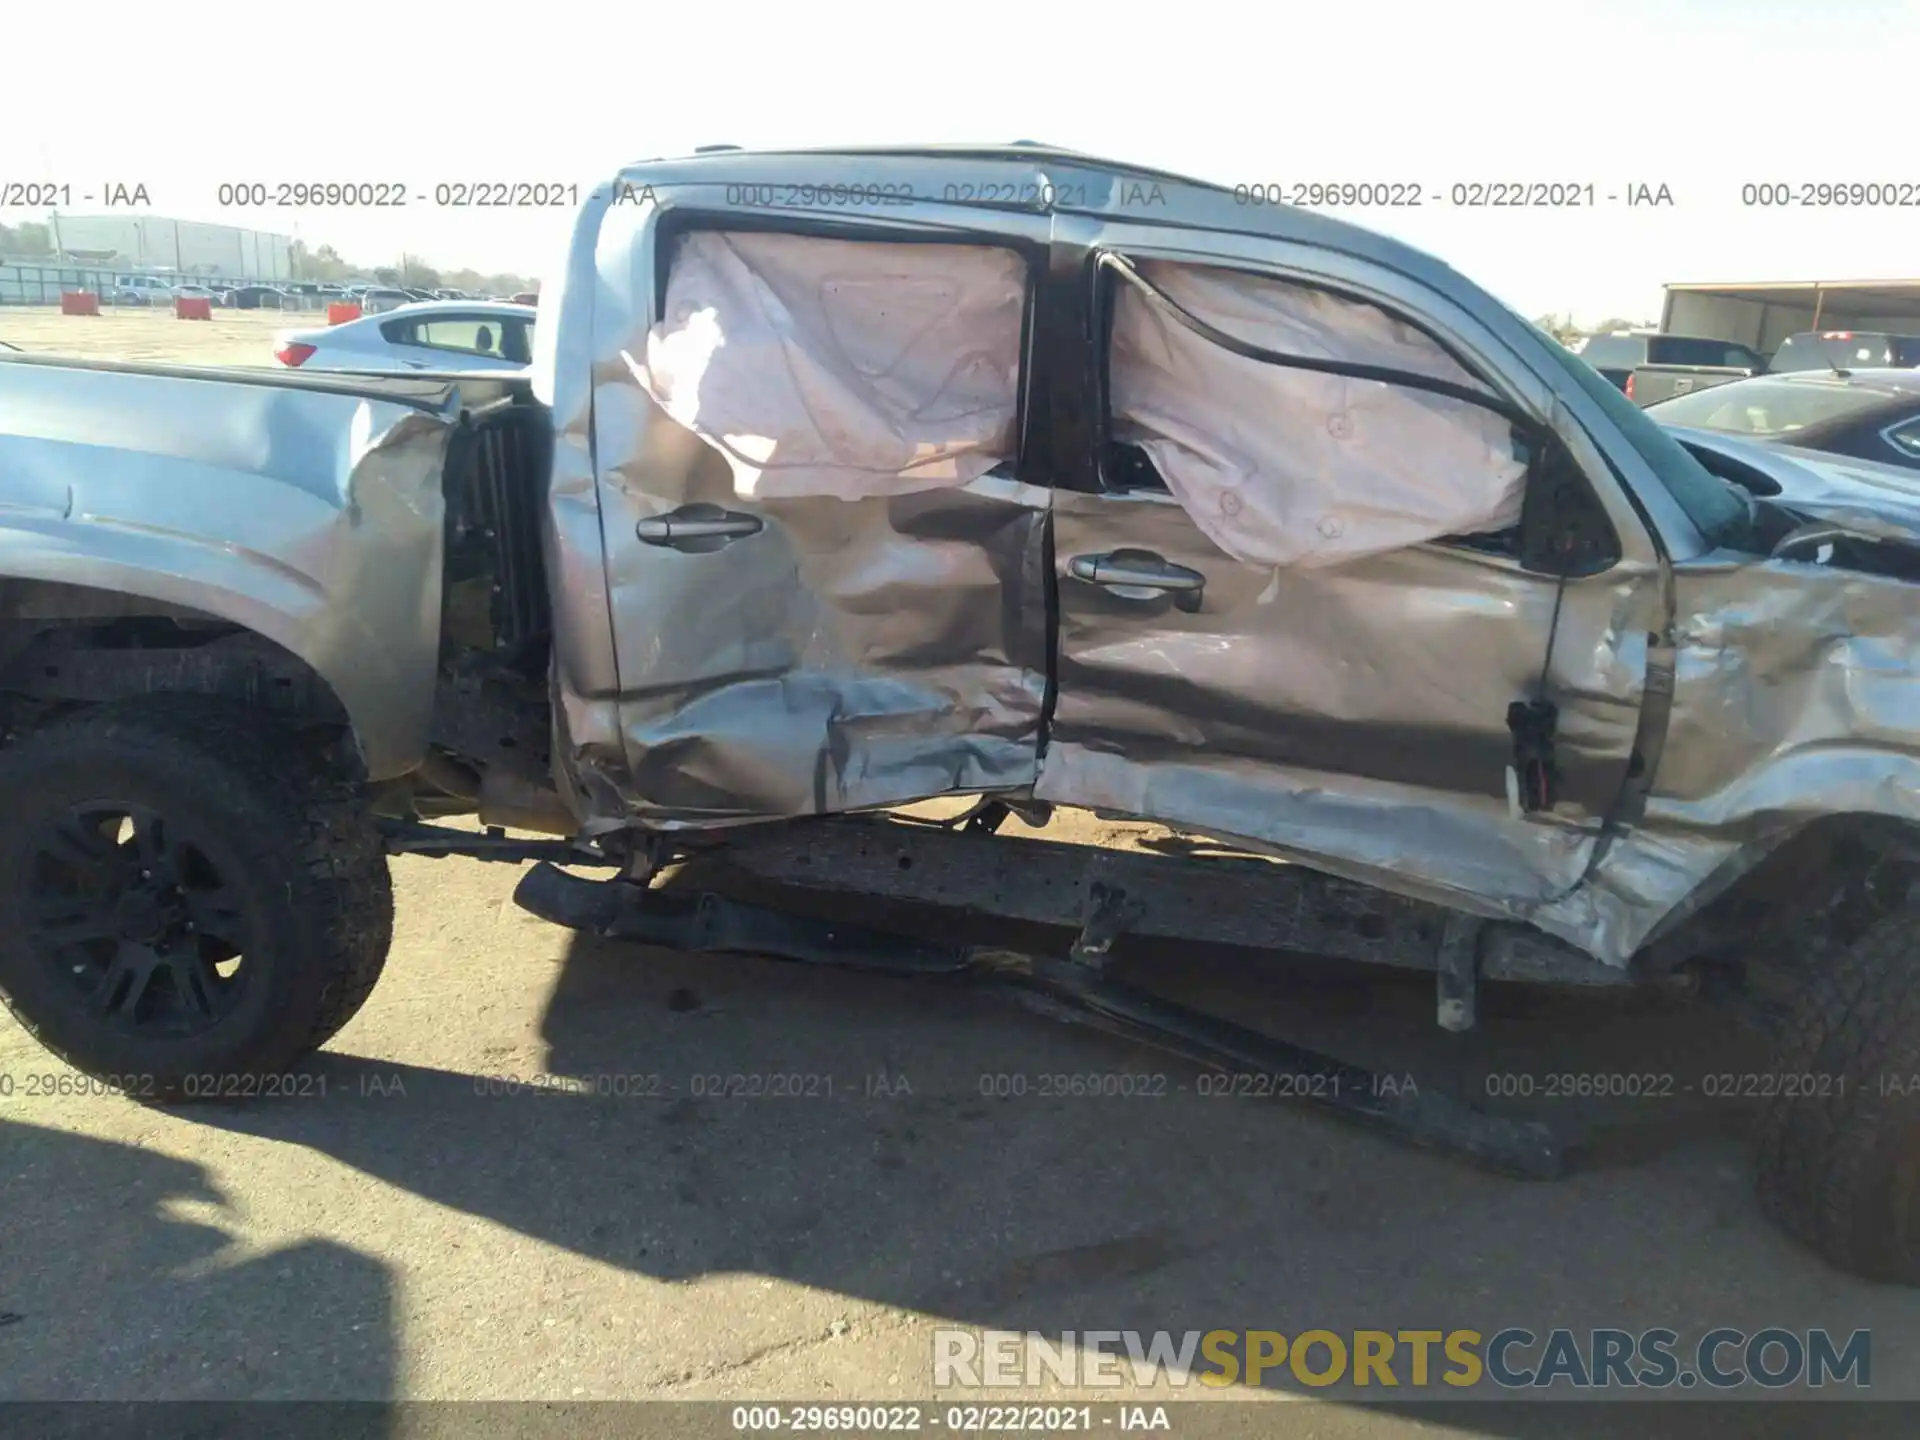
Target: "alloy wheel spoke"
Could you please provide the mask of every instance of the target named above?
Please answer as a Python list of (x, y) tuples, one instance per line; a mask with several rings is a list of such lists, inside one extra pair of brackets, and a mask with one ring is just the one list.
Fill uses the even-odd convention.
[(78, 817), (69, 817), (49, 830), (41, 847), (44, 853), (72, 869), (92, 878), (112, 880), (119, 871), (117, 847), (96, 829)]
[(164, 963), (169, 971), (175, 993), (184, 1009), (197, 1019), (210, 1019), (215, 1011), (214, 997), (218, 982), (211, 966), (196, 952), (176, 952), (165, 958)]
[(247, 937), (245, 915), (240, 897), (230, 888), (222, 886), (214, 889), (185, 891), (184, 896), (188, 915), (198, 933), (224, 942), (238, 949), (244, 948)]
[(93, 994), (94, 1002), (108, 1018), (137, 1019), (138, 1007), (150, 986), (158, 957), (147, 947), (123, 941)]
[(110, 899), (96, 895), (80, 895), (42, 898), (34, 902), (31, 912), (35, 928), (47, 942), (57, 947), (113, 937), (120, 932)]
[(35, 840), (23, 926), (47, 961), (66, 977), (98, 1020), (115, 1028), (176, 1036), (216, 1025), (249, 980), (239, 969), (226, 976), (221, 971), (252, 944), (253, 921), (243, 893), (229, 885), (211, 856), (171, 819), (146, 806), (103, 800), (51, 816)]

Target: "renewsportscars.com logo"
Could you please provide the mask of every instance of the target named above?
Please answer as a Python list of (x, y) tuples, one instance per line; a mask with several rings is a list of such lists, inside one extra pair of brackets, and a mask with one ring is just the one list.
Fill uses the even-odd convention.
[(1437, 1330), (1163, 1331), (1006, 1332), (943, 1328), (933, 1331), (935, 1388), (1032, 1388), (1048, 1383), (1076, 1386), (1257, 1386), (1289, 1379), (1307, 1387), (1496, 1386), (1505, 1389), (1675, 1389), (1849, 1385), (1860, 1390), (1871, 1385), (1871, 1330), (1855, 1330), (1840, 1342), (1827, 1329), (1713, 1329), (1687, 1343), (1672, 1329), (1533, 1330), (1510, 1326), (1487, 1335), (1472, 1329)]

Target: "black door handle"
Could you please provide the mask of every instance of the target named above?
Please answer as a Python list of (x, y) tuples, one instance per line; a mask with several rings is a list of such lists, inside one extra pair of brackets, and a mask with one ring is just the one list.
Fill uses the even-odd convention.
[(1121, 549), (1107, 553), (1072, 557), (1068, 572), (1075, 578), (1104, 587), (1125, 598), (1155, 598), (1173, 592), (1189, 603), (1197, 603), (1206, 581), (1202, 573), (1174, 563), (1151, 551), (1131, 549)]
[(709, 553), (737, 539), (760, 532), (765, 524), (759, 517), (745, 513), (728, 511), (711, 504), (695, 503), (682, 506), (666, 514), (642, 519), (635, 524), (636, 535), (643, 543), (674, 548), (691, 553)]

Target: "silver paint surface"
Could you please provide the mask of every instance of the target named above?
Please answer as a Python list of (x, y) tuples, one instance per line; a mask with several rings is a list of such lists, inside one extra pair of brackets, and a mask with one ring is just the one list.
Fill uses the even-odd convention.
[[(1023, 788), (1034, 781), (1046, 679), (1045, 490), (992, 472), (961, 488), (855, 500), (821, 497), (743, 498), (723, 457), (670, 417), (641, 388), (630, 365), (657, 319), (658, 221), (667, 204), (607, 205), (592, 238), (576, 235), (574, 263), (593, 267), (548, 299), (563, 319), (536, 329), (552, 340), (550, 382), (564, 439), (548, 516), (557, 628), (608, 623), (583, 613), (602, 592), (613, 635), (604, 653), (563, 639), (557, 672), (566, 739), (555, 751), (565, 787), (584, 804), (588, 830), (636, 821), (660, 829), (688, 828), (877, 807), (946, 794)], [(694, 502), (760, 518), (763, 531), (702, 554), (639, 542), (635, 525)], [(957, 215), (953, 206), (914, 207), (914, 223), (929, 236), (1044, 237), (1044, 221)], [(723, 196), (675, 191), (663, 176), (631, 178), (688, 207)], [(605, 553), (581, 521), (590, 473)], [(592, 297), (591, 323), (574, 323), (581, 295)], [(588, 575), (603, 560), (603, 582)]]
[[(1075, 156), (931, 151), (707, 156), (630, 168), (639, 204), (590, 199), (542, 301), (533, 380), (556, 435), (543, 535), (553, 613), (555, 772), (587, 830), (726, 826), (973, 791), (1022, 791), (1202, 831), (1456, 908), (1524, 919), (1615, 966), (1809, 818), (1844, 811), (1920, 818), (1920, 701), (1914, 700), (1916, 588), (1901, 580), (1715, 550), (1602, 406), (1571, 383), (1527, 324), (1431, 257), (1316, 214), (1249, 209), (1173, 181), (1157, 206), (1125, 209), (1142, 177)], [(720, 458), (641, 394), (622, 356), (646, 336), (660, 281), (660, 220), (696, 210), (715, 224), (817, 222), (890, 237), (1093, 243), (1319, 278), (1431, 320), (1499, 390), (1565, 440), (1619, 531), (1624, 559), (1608, 573), (1559, 587), (1498, 557), (1434, 543), (1311, 574), (1240, 566), (1202, 539), (1178, 507), (986, 476), (962, 490), (870, 501), (755, 501), (764, 530), (704, 555), (641, 544), (633, 526), (692, 500), (743, 508)], [(448, 416), (376, 398), (52, 366), (23, 374), (0, 364), (0, 573), (94, 585), (212, 611), (268, 635), (313, 664), (347, 703), (375, 773), (392, 774), (418, 759), (431, 695), (439, 602), (440, 471)], [(1920, 494), (1855, 466), (1753, 447), (1792, 507), (1873, 535), (1920, 536)], [(1535, 693), (1544, 671), (1569, 795), (1551, 814), (1523, 816), (1505, 794), (1506, 705)], [(1651, 636), (1675, 642), (1673, 707), (1644, 815), (1628, 830), (1606, 831), (1646, 702)], [(1075, 554), (1143, 544), (1207, 577), (1199, 609), (1102, 590), (1071, 575)], [(906, 188), (911, 202), (803, 207), (729, 196), (827, 182)], [(1048, 675), (1048, 583), (1059, 586), (1059, 688), (1050, 733), (1041, 734)], [(966, 203), (968, 187), (1049, 194), (1047, 203)]]
[[(1793, 633), (1805, 567), (1743, 560), (1734, 579), (1710, 580), (1712, 550), (1616, 423), (1549, 358), (1544, 337), (1447, 267), (1406, 247), (1314, 214), (1247, 211), (1225, 195), (1170, 183), (1149, 210), (1126, 208), (1154, 181), (1075, 156), (928, 151), (723, 154), (632, 167), (620, 177), (644, 202), (587, 207), (538, 332), (561, 445), (548, 509), (559, 646), (560, 767), (597, 828), (712, 826), (999, 787), (1200, 830), (1461, 909), (1525, 919), (1618, 966), (1711, 874), (1777, 840), (1778, 824), (1845, 804), (1902, 811), (1907, 759), (1892, 687), (1862, 710), (1859, 668), (1885, 659), (1887, 630), (1905, 586), (1826, 574), (1815, 583), (1838, 588), (1795, 641), (1741, 631), (1755, 652), (1736, 664), (1707, 639), (1753, 606)], [(764, 507), (765, 532), (709, 555), (682, 555), (635, 542), (633, 524), (693, 499), (737, 502), (712, 454), (639, 395), (620, 357), (645, 335), (661, 280), (658, 221), (694, 209), (706, 224), (814, 222), (952, 237), (1066, 240), (1321, 280), (1432, 322), (1499, 389), (1565, 440), (1619, 531), (1624, 560), (1607, 574), (1566, 585), (1554, 637), (1555, 584), (1500, 559), (1438, 543), (1315, 574), (1238, 566), (1167, 505), (989, 480), (995, 493), (936, 497), (952, 514), (907, 513), (897, 501)], [(1672, 734), (1642, 824), (1602, 840), (1640, 725), (1650, 642), (1671, 622), (1681, 647)], [(1536, 694), (1544, 670), (1569, 795), (1551, 814), (1523, 816), (1506, 796), (1507, 703)], [(1102, 591), (1070, 574), (1073, 555), (1140, 545), (1207, 575), (1199, 611)], [(1036, 564), (1050, 517), (1060, 601), (1058, 709), (1036, 757), (1046, 621)], [(754, 199), (829, 180), (910, 191), (914, 202), (811, 208)], [(1761, 703), (1740, 663), (1774, 677), (1772, 654), (1800, 679), (1779, 708)], [(946, 203), (969, 188), (1050, 194), (1051, 201), (993, 206)], [(1727, 714), (1758, 706), (1752, 724), (1730, 727)], [(1848, 759), (1814, 760), (1841, 740)]]
[[(349, 715), (371, 777), (384, 778), (412, 769), (424, 751), (439, 651), (444, 463), (452, 415), (368, 393), (227, 379), (211, 374), (9, 361), (0, 364), (0, 579), (62, 582), (199, 609), (265, 636), (307, 662), (331, 687)], [(416, 383), (407, 393), (426, 396), (434, 387)]]

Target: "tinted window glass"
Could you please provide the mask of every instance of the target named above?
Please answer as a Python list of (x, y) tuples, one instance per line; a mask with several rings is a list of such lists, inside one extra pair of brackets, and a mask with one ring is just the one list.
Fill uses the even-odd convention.
[(514, 364), (528, 365), (532, 363), (532, 339), (533, 323), (516, 319), (502, 320), (501, 327), (500, 352), (503, 358)]
[(413, 343), (431, 348), (502, 358), (506, 358), (501, 348), (502, 323), (491, 318), (467, 316), (417, 322)]
[(1711, 542), (1727, 540), (1740, 534), (1748, 519), (1747, 504), (1727, 482), (1712, 475), (1643, 410), (1583, 359), (1553, 344), (1542, 348), (1613, 422), (1704, 537)]
[(1804, 428), (1885, 406), (1886, 394), (1833, 382), (1775, 380), (1763, 378), (1700, 391), (1647, 407), (1647, 415), (1661, 423), (1758, 436), (1784, 436)]
[(1656, 364), (1716, 367), (1753, 367), (1759, 358), (1745, 347), (1718, 340), (1691, 337), (1663, 336), (1649, 341), (1650, 363)]
[(1878, 368), (1903, 363), (1896, 358), (1894, 336), (1856, 332), (1848, 335), (1826, 334), (1822, 335), (1804, 334), (1792, 336), (1783, 342), (1770, 368), (1777, 373), (1834, 368)]
[(1904, 454), (1920, 459), (1920, 418), (1916, 418), (1887, 432), (1885, 437), (1889, 443)]
[(1580, 351), (1580, 358), (1595, 368), (1631, 368), (1644, 362), (1645, 341), (1628, 336), (1598, 335), (1590, 338)]
[(1895, 337), (1893, 343), (1893, 365), (1904, 368), (1920, 367), (1920, 337)]
[(1783, 341), (1774, 354), (1769, 369), (1775, 373), (1792, 373), (1812, 369), (1829, 369), (1838, 363), (1837, 358), (1829, 356), (1816, 337), (1805, 335), (1793, 335)]
[(1889, 337), (1882, 335), (1854, 335), (1850, 340), (1829, 342), (1832, 348), (1839, 350), (1844, 357), (1841, 362), (1843, 368), (1884, 368), (1892, 364), (1892, 348)]

